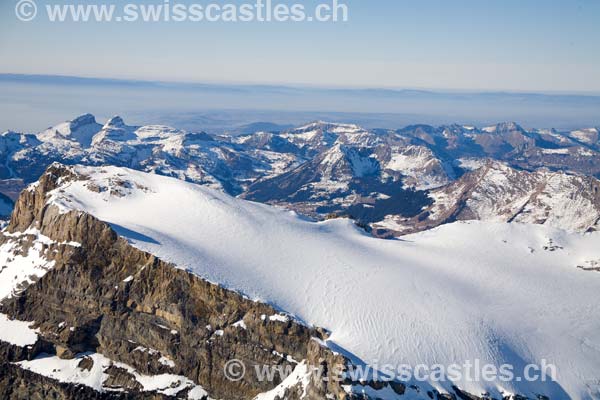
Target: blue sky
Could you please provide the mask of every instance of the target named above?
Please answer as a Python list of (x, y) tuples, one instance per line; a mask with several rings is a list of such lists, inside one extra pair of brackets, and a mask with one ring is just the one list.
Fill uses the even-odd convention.
[[(459, 0), (453, 1), (347, 0), (351, 21), (343, 23), (51, 23), (39, 19), (28, 23), (18, 21), (14, 14), (15, 0), (3, 0), (0, 4), (0, 72), (49, 74), (175, 81), (296, 84), (327, 86), (413, 88), (563, 92), (600, 92), (600, 23), (600, 2), (593, 0), (567, 1)], [(51, 1), (38, 0), (39, 9)], [(81, 1), (75, 3), (99, 3), (103, 0)], [(308, 7), (317, 1), (305, 1)]]

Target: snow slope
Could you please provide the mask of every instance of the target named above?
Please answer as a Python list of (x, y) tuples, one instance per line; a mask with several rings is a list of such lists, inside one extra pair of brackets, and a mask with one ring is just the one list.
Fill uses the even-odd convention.
[(102, 129), (102, 125), (97, 123), (94, 116), (90, 114), (87, 114), (80, 116), (71, 121), (66, 121), (37, 134), (38, 139), (44, 142), (50, 142), (59, 145), (61, 144), (56, 142), (69, 141), (73, 141), (80, 144), (83, 147), (88, 147), (91, 143), (93, 136)]
[[(91, 178), (68, 183), (54, 192), (49, 200), (64, 210), (78, 209), (87, 211), (110, 224), (137, 247), (190, 270), (207, 279), (244, 293), (252, 298), (271, 303), (305, 321), (331, 330), (330, 346), (344, 349), (370, 364), (462, 364), (476, 360), (497, 365), (510, 362), (517, 370), (528, 363), (540, 363), (544, 359), (558, 367), (558, 382), (455, 382), (463, 389), (476, 394), (487, 392), (496, 397), (503, 392), (533, 395), (540, 393), (557, 398), (589, 399), (587, 383), (598, 378), (600, 370), (600, 274), (576, 268), (600, 257), (600, 234), (570, 234), (544, 226), (476, 222), (451, 224), (393, 241), (375, 239), (357, 230), (349, 220), (334, 220), (322, 223), (308, 222), (292, 213), (264, 205), (243, 201), (213, 190), (173, 179), (115, 167), (102, 168), (74, 167), (78, 173)], [(440, 390), (449, 389), (449, 383), (431, 384)], [(87, 185), (115, 190), (88, 191)]]
[[(162, 394), (173, 396), (186, 389), (192, 388), (187, 397), (191, 400), (207, 399), (207, 392), (187, 378), (182, 376), (167, 374), (148, 376), (140, 373), (127, 364), (115, 362), (98, 353), (82, 353), (72, 359), (66, 360), (53, 355), (42, 354), (35, 359), (16, 363), (23, 368), (59, 381), (87, 386), (101, 392), (112, 390), (104, 385), (109, 375), (104, 373), (109, 367), (114, 366), (127, 370), (141, 386), (143, 391), (155, 391)], [(89, 357), (93, 362), (92, 367), (88, 370), (80, 367), (79, 364), (84, 357)], [(113, 388), (113, 392), (121, 390)]]
[[(10, 238), (0, 246), (0, 300), (10, 297), (18, 297), (21, 291), (25, 289), (31, 283), (45, 275), (48, 271), (54, 267), (54, 261), (48, 261), (44, 256), (45, 246), (54, 242), (41, 234), (36, 230), (30, 230), (21, 234), (9, 234), (7, 231), (2, 233)], [(31, 235), (37, 237), (28, 249), (26, 254), (20, 254), (21, 245), (18, 240), (25, 235)], [(80, 244), (74, 243), (67, 243), (70, 245), (77, 246)]]
[(0, 341), (6, 342), (21, 347), (33, 345), (37, 342), (38, 338), (37, 330), (31, 328), (32, 322), (27, 322), (15, 320), (11, 320), (4, 314), (0, 314)]

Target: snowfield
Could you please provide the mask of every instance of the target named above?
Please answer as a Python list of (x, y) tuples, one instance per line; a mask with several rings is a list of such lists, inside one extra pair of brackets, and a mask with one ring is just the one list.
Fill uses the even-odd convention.
[[(488, 393), (497, 398), (501, 393), (544, 394), (554, 399), (592, 399), (588, 384), (600, 378), (600, 273), (576, 268), (600, 258), (600, 233), (571, 234), (543, 226), (481, 222), (457, 223), (390, 241), (372, 238), (344, 219), (318, 223), (310, 222), (282, 209), (236, 199), (220, 192), (178, 180), (115, 167), (96, 168), (74, 167), (75, 171), (91, 179), (66, 183), (53, 193), (49, 201), (65, 210), (84, 210), (111, 224), (115, 230), (136, 246), (214, 282), (243, 293), (253, 299), (268, 302), (310, 324), (331, 330), (330, 347), (350, 353), (369, 364), (452, 365), (478, 360), (483, 364), (513, 364), (518, 372), (527, 363), (541, 364), (543, 359), (558, 367), (557, 382), (455, 382), (457, 386), (474, 394)], [(430, 383), (440, 391), (449, 391), (451, 383)], [(88, 185), (115, 190), (90, 191)]]
[[(206, 399), (207, 392), (189, 379), (182, 376), (167, 374), (149, 376), (141, 374), (129, 365), (115, 362), (98, 353), (83, 353), (78, 355), (73, 359), (65, 360), (53, 355), (42, 354), (33, 360), (17, 362), (17, 364), (27, 370), (63, 382), (88, 386), (100, 392), (110, 391), (105, 385), (108, 376), (105, 372), (109, 367), (114, 366), (124, 369), (133, 376), (136, 381), (141, 385), (143, 391), (153, 391), (170, 396), (174, 396), (185, 389), (192, 388), (186, 397), (190, 400), (197, 400)], [(91, 369), (87, 370), (78, 366), (84, 357), (89, 357), (93, 362)], [(121, 391), (118, 389), (112, 389), (112, 391)]]
[(0, 340), (17, 346), (23, 347), (33, 345), (38, 341), (38, 331), (31, 328), (32, 322), (27, 322), (14, 320), (10, 320), (6, 315), (0, 313)]

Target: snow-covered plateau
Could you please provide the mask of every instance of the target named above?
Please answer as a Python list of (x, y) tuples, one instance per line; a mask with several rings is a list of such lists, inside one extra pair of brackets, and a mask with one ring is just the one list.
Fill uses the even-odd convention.
[[(108, 223), (131, 244), (206, 279), (272, 305), (306, 323), (331, 330), (328, 346), (373, 365), (452, 365), (478, 360), (483, 364), (513, 364), (517, 371), (530, 363), (541, 365), (543, 360), (557, 367), (556, 382), (489, 382), (465, 380), (452, 382), (462, 389), (475, 394), (487, 393), (497, 398), (513, 392), (535, 397), (541, 393), (553, 399), (591, 399), (590, 384), (600, 378), (600, 273), (577, 268), (600, 259), (600, 233), (570, 233), (542, 225), (484, 222), (458, 222), (394, 240), (374, 239), (345, 218), (315, 223), (286, 210), (234, 198), (220, 191), (170, 178), (117, 167), (71, 167), (81, 179), (64, 182), (47, 200), (65, 212), (75, 210), (85, 211)], [(434, 387), (443, 392), (450, 390), (451, 382), (429, 382)]]

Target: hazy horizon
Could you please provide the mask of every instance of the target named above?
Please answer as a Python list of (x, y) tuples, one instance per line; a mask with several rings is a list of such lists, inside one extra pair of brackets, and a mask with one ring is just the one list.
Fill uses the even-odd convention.
[(79, 75), (70, 75), (41, 73), (22, 73), (11, 71), (0, 71), (0, 79), (9, 79), (20, 80), (39, 79), (43, 80), (50, 79), (58, 80), (63, 79), (83, 82), (135, 84), (176, 85), (236, 86), (305, 89), (348, 90), (368, 90), (397, 92), (402, 91), (414, 91), (440, 93), (455, 94), (528, 94), (551, 95), (600, 96), (600, 90), (515, 90), (497, 88), (493, 89), (482, 89), (478, 90), (458, 87), (443, 88), (439, 87), (393, 86), (329, 85), (323, 83), (315, 84), (288, 81), (280, 82), (258, 82), (246, 81), (188, 80), (166, 79), (157, 80), (149, 79), (134, 79), (121, 76)]
[(438, 125), (456, 123), (484, 126), (504, 121), (515, 121), (526, 127), (570, 129), (600, 125), (600, 96), (576, 94), (446, 91), (409, 89), (361, 88), (334, 88), (311, 86), (301, 86), (166, 82), (61, 76), (14, 74), (0, 74), (0, 130), (37, 132), (52, 125), (85, 113), (93, 113), (101, 121), (117, 114), (121, 115), (132, 124), (164, 124), (190, 130), (204, 130), (215, 133), (236, 129), (244, 125), (260, 122), (268, 122), (283, 125), (294, 125), (318, 119), (357, 123), (369, 128), (395, 129), (414, 124)]

